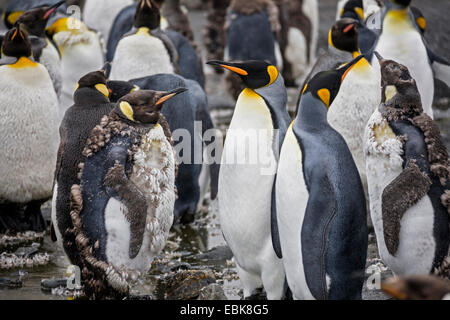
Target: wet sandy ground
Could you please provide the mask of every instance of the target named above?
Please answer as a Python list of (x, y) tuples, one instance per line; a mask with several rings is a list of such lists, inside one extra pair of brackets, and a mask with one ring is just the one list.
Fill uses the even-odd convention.
[[(138, 295), (151, 295), (155, 298), (160, 299), (167, 298), (161, 285), (167, 275), (176, 273), (183, 269), (211, 271), (228, 299), (241, 299), (242, 291), (229, 252), (222, 247), (225, 243), (221, 233), (218, 218), (213, 206), (206, 202), (195, 223), (189, 226), (178, 226), (173, 228), (167, 245), (162, 255), (156, 260), (150, 273), (141, 282), (134, 284), (132, 293)], [(21, 281), (21, 287), (12, 289), (0, 281), (0, 299), (66, 299), (62, 291), (52, 293), (41, 291), (41, 280), (55, 277), (62, 278), (69, 263), (60, 249), (46, 235), (43, 241), (33, 245), (39, 248), (39, 253), (49, 253), (51, 262), (44, 266), (29, 268), (20, 268), (5, 270), (0, 270), (0, 278)], [(413, 4), (423, 10), (428, 22), (427, 40), (435, 51), (450, 61), (450, 28), (446, 14), (450, 13), (450, 1), (444, 0), (433, 1), (434, 7), (429, 6), (430, 1), (422, 0), (413, 0)], [(223, 77), (206, 69), (207, 81), (207, 91), (209, 102), (215, 121), (225, 129), (226, 125), (230, 119), (234, 102), (224, 90)], [(334, 20), (336, 0), (319, 0), (321, 25), (320, 29), (319, 50), (326, 49), (326, 35)], [(446, 140), (447, 148), (450, 148), (450, 115), (448, 111), (450, 94), (448, 89), (443, 90), (439, 87), (437, 91), (436, 104), (441, 110), (439, 124)], [(366, 278), (375, 273), (379, 273), (382, 279), (391, 275), (379, 260), (374, 235), (370, 234), (369, 243)], [(205, 12), (193, 11), (189, 14), (198, 45), (202, 48), (202, 32), (205, 21)], [(370, 290), (365, 283), (363, 293), (363, 299), (387, 299), (385, 295), (378, 290)], [(294, 108), (299, 89), (289, 89), (289, 109)], [(210, 295), (206, 294), (204, 298), (220, 298), (220, 295)], [(44, 212), (49, 218), (49, 207)], [(207, 252), (212, 249), (211, 253)]]

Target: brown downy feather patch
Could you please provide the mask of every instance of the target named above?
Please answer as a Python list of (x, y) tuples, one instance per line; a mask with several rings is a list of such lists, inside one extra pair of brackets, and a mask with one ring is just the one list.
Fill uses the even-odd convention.
[(450, 214), (450, 190), (446, 190), (442, 196), (441, 195), (441, 200), (444, 206), (445, 207), (446, 207), (449, 214)]
[(271, 26), (272, 31), (277, 33), (281, 30), (279, 19), (279, 15), (278, 8), (275, 3), (271, 0), (232, 0), (230, 5), (230, 9), (235, 12), (245, 15), (250, 15), (266, 10), (268, 15)]
[(450, 281), (450, 256), (446, 257), (439, 267), (435, 268), (432, 272), (434, 274), (442, 278), (449, 279)]
[(163, 16), (167, 19), (170, 29), (174, 30), (180, 33), (184, 36), (195, 46), (194, 35), (190, 25), (189, 20), (187, 16), (181, 9), (180, 4), (180, 0), (165, 0), (162, 6), (162, 12)]
[(413, 159), (407, 168), (384, 189), (382, 196), (382, 211), (383, 229), (386, 246), (390, 254), (395, 256), (399, 245), (399, 235), (401, 226), (400, 222), (404, 214), (409, 208), (413, 206), (426, 195), (432, 183), (429, 177), (421, 171)]
[[(225, 24), (227, 8), (229, 4), (230, 0), (211, 0), (209, 4), (207, 16), (207, 22), (205, 30), (203, 35), (204, 41), (207, 51), (207, 60), (224, 60), (225, 37)], [(224, 72), (222, 68), (214, 68), (216, 73), (222, 73)]]

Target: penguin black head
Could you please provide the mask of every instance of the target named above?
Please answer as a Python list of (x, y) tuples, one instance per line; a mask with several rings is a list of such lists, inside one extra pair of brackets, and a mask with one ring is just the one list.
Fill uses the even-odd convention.
[(427, 26), (426, 20), (422, 13), (419, 9), (415, 7), (410, 7), (411, 11), (413, 14), (416, 24), (419, 28), (423, 35), (426, 29), (426, 24)]
[(22, 26), (29, 34), (41, 37), (45, 36), (45, 30), (48, 20), (52, 14), (56, 11), (58, 7), (65, 3), (65, 1), (61, 1), (50, 7), (46, 6), (32, 9), (25, 12), (16, 20), (15, 25), (21, 24)]
[(448, 297), (450, 293), (450, 281), (446, 279), (430, 275), (416, 275), (403, 278), (394, 278), (382, 283), (381, 288), (386, 293), (399, 300), (441, 300)]
[(403, 7), (408, 7), (410, 5), (411, 1), (412, 0), (389, 0), (393, 3), (399, 5)]
[(136, 11), (134, 19), (134, 27), (138, 28), (145, 27), (149, 28), (151, 30), (158, 28), (160, 25), (160, 18), (161, 20), (160, 11), (158, 5), (152, 0), (140, 0), (137, 5)]
[(302, 95), (303, 95), (309, 92), (315, 97), (322, 101), (328, 109), (334, 100), (338, 93), (342, 83), (348, 73), (351, 69), (358, 61), (364, 57), (363, 55), (360, 55), (342, 67), (336, 70), (332, 70), (320, 72), (313, 77), (304, 87), (302, 91)]
[(106, 73), (104, 69), (92, 72), (91, 72), (82, 77), (78, 82), (74, 95), (74, 99), (76, 103), (83, 103), (88, 102), (92, 103), (96, 102), (101, 103), (105, 103), (109, 102), (109, 91), (106, 85), (107, 83)]
[(109, 97), (111, 102), (116, 102), (121, 98), (126, 95), (134, 91), (139, 90), (139, 87), (127, 81), (107, 81), (107, 86), (111, 95)]
[(347, 1), (342, 10), (340, 14), (341, 19), (342, 18), (350, 18), (361, 21), (364, 21), (364, 17), (363, 2), (362, 0), (350, 0), (348, 1)]
[(329, 31), (329, 44), (339, 50), (351, 52), (351, 53), (359, 51), (358, 40), (358, 33), (356, 25), (359, 21), (349, 18), (344, 18), (337, 21)]
[(119, 100), (114, 112), (122, 119), (128, 123), (147, 124), (156, 124), (159, 120), (161, 115), (160, 112), (163, 106), (164, 102), (183, 92), (188, 90), (185, 88), (178, 88), (167, 92), (163, 91), (143, 90), (135, 91), (126, 95)]
[(31, 44), (27, 35), (21, 28), (19, 24), (19, 26), (13, 28), (6, 33), (3, 39), (2, 48), (1, 47), (2, 54), (7, 56), (19, 58), (22, 57), (30, 57), (32, 54)]
[(235, 63), (219, 61), (214, 60), (212, 61), (208, 61), (207, 64), (219, 66), (227, 69), (239, 75), (243, 81), (246, 86), (251, 89), (256, 89), (272, 84), (278, 77), (278, 72), (277, 68), (273, 65), (265, 61), (257, 60), (251, 60), (239, 63)]

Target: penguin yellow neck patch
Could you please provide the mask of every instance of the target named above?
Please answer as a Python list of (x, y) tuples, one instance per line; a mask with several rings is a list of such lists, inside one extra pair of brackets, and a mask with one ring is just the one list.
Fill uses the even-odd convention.
[(317, 94), (318, 96), (325, 105), (326, 105), (328, 109), (330, 104), (330, 99), (331, 95), (329, 90), (325, 88), (317, 91)]
[(21, 57), (16, 63), (9, 65), (7, 65), (11, 68), (15, 68), (19, 69), (24, 68), (33, 68), (38, 66), (38, 63), (35, 62), (26, 57)]
[(409, 18), (408, 9), (400, 9), (398, 10), (392, 10), (388, 11), (384, 20), (383, 29), (386, 29), (386, 33), (395, 33), (393, 34), (399, 33), (411, 28), (412, 26), (411, 20)]
[(105, 84), (96, 84), (95, 86), (96, 90), (103, 94), (104, 95), (109, 98), (109, 91)]
[(354, 11), (359, 15), (362, 20), (364, 20), (364, 12), (362, 8), (358, 7), (357, 7), (353, 9), (355, 10)]
[(137, 32), (135, 33), (139, 35), (151, 36), (150, 33), (150, 32), (149, 28), (145, 27), (140, 27), (142, 28), (139, 28)]
[(120, 109), (121, 111), (127, 118), (128, 119), (134, 122), (135, 122), (133, 109), (132, 109), (131, 105), (127, 102), (126, 101), (122, 101), (121, 103), (120, 101)]

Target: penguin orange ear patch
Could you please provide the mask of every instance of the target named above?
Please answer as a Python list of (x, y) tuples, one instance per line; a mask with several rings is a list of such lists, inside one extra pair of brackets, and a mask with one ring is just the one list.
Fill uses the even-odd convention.
[(278, 76), (278, 71), (276, 67), (272, 65), (271, 65), (267, 67), (267, 71), (270, 77), (270, 80), (269, 85), (275, 82)]
[(424, 31), (426, 28), (426, 22), (425, 18), (421, 17), (418, 17), (416, 20), (416, 22), (420, 29)]
[(96, 84), (95, 87), (97, 91), (98, 91), (107, 97), (109, 97), (109, 91), (106, 85), (104, 84)]
[(122, 101), (119, 106), (122, 113), (130, 120), (135, 122), (134, 117), (134, 112), (131, 106), (128, 102), (124, 101)]
[(354, 11), (360, 16), (363, 21), (364, 19), (364, 12), (362, 8), (358, 7), (357, 7), (353, 9), (355, 10)]
[(301, 94), (303, 95), (307, 89), (308, 85), (307, 83), (306, 83), (303, 88)]
[(330, 99), (331, 95), (329, 90), (324, 88), (317, 91), (317, 95), (326, 106), (329, 107), (330, 101)]

